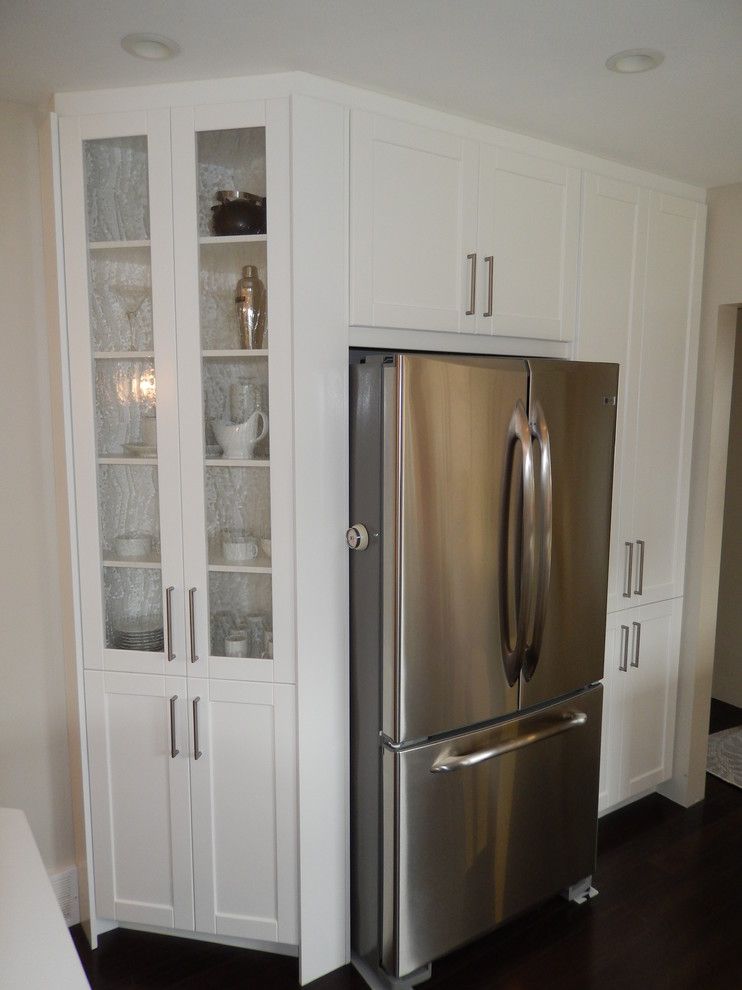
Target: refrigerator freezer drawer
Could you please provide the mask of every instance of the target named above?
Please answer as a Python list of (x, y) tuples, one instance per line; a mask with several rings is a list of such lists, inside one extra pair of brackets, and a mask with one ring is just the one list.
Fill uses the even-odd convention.
[(383, 750), (385, 856), (382, 933), (382, 963), (389, 975), (402, 976), (489, 930), (506, 919), (593, 872), (595, 858), (602, 689), (599, 685), (560, 703), (498, 725), (401, 752)]

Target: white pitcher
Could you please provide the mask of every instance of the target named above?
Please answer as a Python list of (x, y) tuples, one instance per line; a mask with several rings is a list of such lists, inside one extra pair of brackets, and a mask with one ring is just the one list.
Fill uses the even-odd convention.
[(223, 420), (213, 420), (213, 427), (217, 440), (223, 449), (223, 456), (228, 459), (251, 459), (257, 444), (268, 434), (268, 416), (260, 410), (255, 410), (244, 423), (234, 423)]

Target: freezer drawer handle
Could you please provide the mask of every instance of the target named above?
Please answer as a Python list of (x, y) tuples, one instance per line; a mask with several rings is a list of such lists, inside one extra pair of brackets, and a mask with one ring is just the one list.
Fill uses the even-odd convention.
[(538, 481), (539, 491), (538, 507), (539, 511), (538, 567), (537, 579), (532, 621), (529, 625), (529, 638), (524, 652), (522, 667), (525, 680), (529, 681), (535, 672), (539, 659), (545, 623), (551, 572), (552, 554), (552, 479), (551, 450), (548, 426), (541, 404), (537, 400), (533, 406), (531, 417), (531, 431), (533, 440), (539, 445), (540, 453)]
[(468, 768), (491, 759), (525, 747), (542, 740), (583, 725), (587, 722), (587, 714), (580, 711), (564, 712), (554, 718), (541, 720), (538, 727), (527, 733), (475, 752), (461, 755), (442, 755), (431, 767), (430, 773), (446, 773)]
[[(531, 430), (523, 403), (518, 399), (509, 423), (506, 441), (500, 512), (499, 605), (502, 656), (505, 673), (510, 687), (518, 680), (532, 616), (532, 604), (535, 569), (535, 484)], [(522, 516), (522, 561), (518, 593), (515, 597), (516, 605), (516, 636), (513, 644), (510, 617), (510, 598), (509, 589), (511, 574), (509, 562), (510, 512), (514, 454), (517, 443), (522, 447), (522, 479), (523, 493)]]

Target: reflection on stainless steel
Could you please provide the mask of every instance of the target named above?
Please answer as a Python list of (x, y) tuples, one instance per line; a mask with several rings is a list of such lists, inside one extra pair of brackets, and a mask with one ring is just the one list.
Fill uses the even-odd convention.
[[(351, 942), (354, 953), (383, 975), (402, 978), (542, 898), (587, 878), (594, 866), (602, 695), (602, 676), (615, 407), (604, 400), (616, 391), (616, 367), (530, 359), (369, 352), (351, 362), (351, 519), (362, 519), (370, 537), (365, 552), (349, 554), (351, 597)], [(628, 628), (623, 627), (623, 668), (628, 664)]]
[[(430, 773), (430, 769), (452, 746), (451, 740), (419, 746), (404, 752), (383, 751), (383, 773), (396, 775), (399, 801), (396, 811), (396, 895), (393, 925), (398, 939), (382, 960), (386, 971), (400, 976), (495, 926), (500, 921), (592, 872), (597, 828), (597, 782), (603, 687), (599, 686), (580, 696), (580, 708), (587, 718), (572, 731), (564, 732), (455, 773)], [(457, 737), (454, 746), (465, 753), (497, 745), (503, 731), (500, 727)], [(573, 704), (552, 707), (531, 718), (539, 720), (574, 712)], [(526, 724), (518, 731), (528, 734), (528, 716), (516, 720)]]
[[(506, 432), (516, 403), (525, 399), (527, 383), (525, 363), (506, 359), (442, 358), (407, 355), (399, 358), (399, 403), (398, 476), (395, 482), (399, 503), (396, 573), (383, 575), (396, 589), (398, 613), (396, 675), (399, 727), (384, 725), (384, 732), (396, 742), (418, 739), (478, 723), (517, 708), (517, 683), (509, 683), (499, 658), (501, 639), (498, 588), (498, 566), (502, 536), (498, 511), (504, 476)], [(521, 425), (526, 446), (531, 442), (525, 411)], [(532, 493), (533, 477), (524, 457), (523, 472)], [(527, 584), (521, 581), (521, 594), (529, 594)]]

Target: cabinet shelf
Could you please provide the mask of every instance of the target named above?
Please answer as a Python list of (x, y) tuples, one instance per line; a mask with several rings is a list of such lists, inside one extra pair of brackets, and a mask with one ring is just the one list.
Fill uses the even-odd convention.
[(259, 234), (257, 235), (241, 235), (219, 236), (205, 236), (199, 238), (199, 243), (203, 246), (209, 246), (222, 244), (259, 243), (267, 242), (267, 234)]
[(256, 349), (252, 350), (242, 349), (220, 349), (218, 350), (203, 350), (201, 355), (205, 358), (223, 358), (230, 359), (268, 358), (268, 349)]
[(102, 561), (103, 567), (116, 568), (136, 568), (161, 569), (161, 561), (153, 558), (136, 558), (116, 559), (107, 557)]
[(139, 359), (154, 360), (154, 351), (95, 351), (93, 355), (96, 360), (126, 360)]
[(216, 458), (209, 458), (204, 461), (207, 467), (255, 467), (266, 468), (270, 466), (270, 459), (238, 459)]
[(125, 240), (123, 241), (100, 241), (88, 242), (88, 247), (90, 251), (105, 250), (115, 250), (135, 248), (150, 248), (150, 240)]
[(252, 561), (243, 564), (239, 564), (223, 560), (218, 560), (210, 561), (208, 566), (209, 572), (239, 573), (254, 574), (265, 574), (269, 575), (273, 572), (269, 557), (260, 557)]
[(98, 464), (117, 465), (143, 465), (156, 466), (158, 463), (157, 458), (141, 457), (109, 456), (102, 456), (97, 458)]

